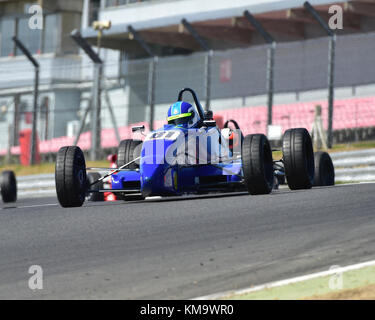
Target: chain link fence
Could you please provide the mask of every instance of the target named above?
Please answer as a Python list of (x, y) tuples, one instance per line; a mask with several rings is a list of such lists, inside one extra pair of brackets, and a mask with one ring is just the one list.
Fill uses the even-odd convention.
[[(214, 111), (228, 109), (240, 109), (248, 112), (248, 106), (266, 106), (266, 77), (267, 45), (260, 45), (252, 47), (213, 52), (210, 77), (211, 89), (211, 106)], [(274, 94), (291, 93), (296, 97), (301, 93), (312, 92), (316, 90), (327, 90), (329, 38), (318, 38), (310, 40), (276, 44)], [(206, 51), (188, 55), (159, 57), (156, 67), (155, 120), (164, 120), (168, 106), (175, 101), (179, 90), (184, 87), (191, 87), (196, 91), (204, 106), (206, 98)], [(149, 122), (150, 59), (130, 60), (121, 60), (119, 54), (111, 56), (106, 62), (105, 70), (109, 70), (110, 77), (119, 79), (117, 88), (123, 88), (122, 94), (117, 93), (117, 97), (113, 102), (114, 112), (120, 114), (126, 114), (118, 125), (124, 127), (132, 123)], [(375, 32), (361, 34), (337, 36), (335, 79), (335, 87), (353, 87), (375, 83), (375, 44)], [(92, 81), (92, 64), (83, 59), (71, 58), (46, 59), (41, 69), (41, 85), (51, 82), (73, 85)], [(0, 64), (0, 72), (8, 76), (0, 80), (0, 89), (23, 85), (27, 86), (25, 72), (32, 71), (30, 66), (11, 65)], [(51, 108), (49, 125), (53, 125), (52, 121), (60, 121), (64, 110), (78, 120), (76, 107), (70, 104), (57, 109)], [(106, 108), (103, 102), (103, 118), (109, 119)], [(0, 123), (0, 132), (5, 133), (9, 130)], [(106, 120), (102, 128), (108, 128), (112, 124)], [(252, 121), (263, 123), (264, 119), (260, 117)], [(80, 88), (81, 91), (90, 91), (90, 88)], [(311, 94), (310, 101), (314, 101), (314, 93)], [(287, 108), (289, 113), (294, 110)], [(236, 113), (241, 117), (241, 111)], [(355, 114), (352, 118), (359, 118)], [(316, 100), (321, 99), (321, 94)], [(248, 102), (255, 99), (254, 103)], [(356, 108), (361, 112), (361, 108)], [(57, 116), (52, 115), (57, 112)]]

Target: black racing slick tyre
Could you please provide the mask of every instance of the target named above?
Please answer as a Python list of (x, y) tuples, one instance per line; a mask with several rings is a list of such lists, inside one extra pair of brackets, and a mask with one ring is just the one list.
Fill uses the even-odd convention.
[[(134, 140), (128, 139), (120, 142), (118, 149), (117, 162), (118, 167), (120, 167), (128, 163), (137, 158), (141, 155), (141, 151), (142, 141), (138, 140)], [(124, 168), (127, 169), (135, 169), (139, 168), (139, 161), (137, 161)]]
[(59, 151), (57, 155), (55, 170), (55, 178), (57, 197), (59, 202), (62, 207), (79, 207), (84, 204), (87, 187), (86, 166), (84, 155), (81, 149), (75, 146), (69, 146), (67, 147), (62, 147)]
[(298, 128), (294, 129), (290, 129), (285, 132), (283, 139), (283, 145), (282, 149), (285, 172), (287, 182), (291, 190), (308, 189), (312, 187), (314, 179), (314, 155), (311, 137), (308, 131), (303, 128)]
[(4, 203), (8, 203), (15, 202), (17, 199), (17, 184), (15, 175), (13, 171), (3, 171), (1, 174), (1, 183), (0, 181), (1, 193), (2, 199)]
[(331, 158), (329, 154), (326, 152), (319, 151), (314, 154), (315, 169), (314, 180), (314, 186), (333, 186), (335, 183), (335, 172), (333, 163)]
[[(88, 183), (87, 189), (92, 190), (103, 190), (104, 188), (103, 181), (99, 181), (93, 185), (90, 185), (102, 177), (101, 176), (100, 174), (96, 172), (91, 172), (87, 174), (87, 185)], [(97, 202), (104, 201), (104, 193), (94, 192), (96, 193), (88, 193), (86, 196), (86, 200), (89, 201)]]
[(273, 167), (272, 151), (268, 140), (266, 136), (262, 134), (254, 134), (245, 136), (242, 147), (242, 161), (243, 171), (246, 187), (251, 195), (269, 194), (272, 191), (274, 182)]

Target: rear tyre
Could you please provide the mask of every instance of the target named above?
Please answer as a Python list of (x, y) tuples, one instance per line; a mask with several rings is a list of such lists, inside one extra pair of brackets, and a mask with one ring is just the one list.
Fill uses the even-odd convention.
[(1, 193), (2, 199), (4, 203), (8, 203), (15, 202), (17, 199), (17, 184), (15, 175), (13, 171), (3, 171), (1, 174), (1, 183), (0, 181)]
[(252, 135), (247, 135), (244, 139), (242, 149), (242, 163), (245, 182), (249, 193), (253, 195), (268, 194), (272, 192), (274, 181), (272, 151), (269, 142), (266, 136), (262, 134), (254, 134)]
[[(142, 141), (138, 140), (134, 140), (128, 139), (120, 142), (118, 149), (117, 165), (120, 167), (130, 162), (135, 159), (141, 155), (141, 149)], [(135, 169), (139, 168), (139, 161), (138, 161), (129, 165), (126, 169)]]
[(334, 166), (331, 158), (329, 154), (326, 152), (319, 151), (314, 154), (315, 169), (314, 182), (314, 186), (333, 186), (335, 183), (335, 175)]
[(310, 135), (306, 129), (302, 128), (295, 129), (290, 129), (285, 132), (283, 139), (283, 146), (282, 148), (286, 179), (291, 190), (308, 189), (312, 187), (314, 179), (314, 156), (312, 142)]
[[(87, 188), (91, 190), (103, 190), (104, 188), (103, 181), (98, 182), (95, 184), (91, 186), (90, 185), (102, 177), (101, 176), (100, 174), (96, 172), (92, 172), (87, 174), (87, 181), (88, 185)], [(104, 201), (104, 193), (98, 193), (100, 192), (96, 193), (88, 193), (86, 196), (86, 200), (89, 201), (97, 202)]]
[(87, 188), (86, 165), (84, 155), (81, 149), (75, 146), (71, 146), (67, 147), (64, 147), (60, 149), (57, 155), (55, 170), (55, 178), (57, 197), (59, 202), (62, 207), (80, 207), (84, 202)]

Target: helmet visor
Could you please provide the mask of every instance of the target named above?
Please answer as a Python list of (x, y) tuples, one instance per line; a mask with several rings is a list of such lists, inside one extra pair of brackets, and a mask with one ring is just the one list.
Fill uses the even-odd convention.
[(192, 117), (192, 113), (185, 113), (180, 115), (172, 116), (167, 118), (168, 122), (168, 124), (176, 124), (174, 125), (184, 124), (188, 123)]

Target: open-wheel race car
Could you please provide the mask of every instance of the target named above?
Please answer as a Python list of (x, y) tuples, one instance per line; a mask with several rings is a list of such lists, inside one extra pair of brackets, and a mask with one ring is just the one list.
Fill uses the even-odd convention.
[[(177, 101), (168, 110), (168, 124), (157, 130), (148, 133), (144, 140), (123, 140), (119, 145), (117, 157), (118, 169), (106, 168), (108, 174), (101, 176), (95, 175), (96, 179), (88, 178), (87, 172), (96, 168), (86, 168), (85, 156), (78, 146), (63, 147), (58, 152), (55, 171), (56, 189), (59, 202), (64, 207), (81, 207), (88, 194), (114, 193), (117, 199), (128, 200), (140, 200), (153, 196), (178, 196), (186, 194), (200, 194), (216, 192), (233, 192), (246, 191), (253, 195), (269, 194), (279, 182), (286, 182), (291, 190), (311, 189), (313, 185), (325, 186), (334, 184), (334, 169), (330, 156), (324, 152), (319, 152), (314, 155), (312, 142), (309, 132), (303, 128), (290, 129), (285, 132), (282, 145), (282, 159), (274, 162), (270, 143), (264, 134), (243, 135), (236, 121), (227, 121), (223, 128), (219, 129), (211, 111), (204, 112), (195, 92), (188, 87), (179, 92)], [(193, 96), (194, 105), (183, 101), (183, 96), (187, 91)], [(111, 189), (103, 189), (103, 180), (110, 177)], [(145, 130), (143, 126), (133, 128), (133, 132)], [(231, 122), (236, 128), (230, 128)]]

